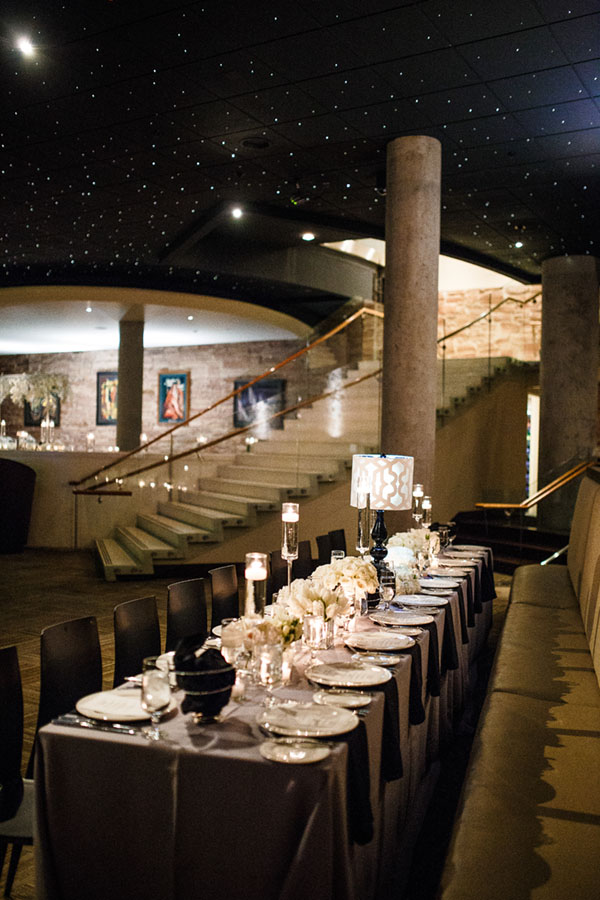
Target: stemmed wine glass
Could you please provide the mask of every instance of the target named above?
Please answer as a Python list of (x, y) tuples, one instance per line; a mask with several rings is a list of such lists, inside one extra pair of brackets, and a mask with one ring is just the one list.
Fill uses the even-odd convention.
[(282, 534), (281, 557), (287, 561), (288, 588), (291, 583), (292, 569), (292, 562), (298, 558), (299, 504), (295, 503), (282, 503)]
[(148, 657), (143, 660), (141, 699), (142, 710), (150, 714), (151, 725), (143, 729), (143, 733), (150, 740), (159, 740), (163, 736), (158, 726), (163, 712), (168, 709), (171, 697), (170, 674), (168, 666), (158, 666), (158, 657)]
[(396, 577), (394, 572), (390, 571), (384, 571), (381, 575), (379, 581), (379, 591), (382, 605), (384, 609), (389, 609), (390, 604), (394, 598), (396, 590)]

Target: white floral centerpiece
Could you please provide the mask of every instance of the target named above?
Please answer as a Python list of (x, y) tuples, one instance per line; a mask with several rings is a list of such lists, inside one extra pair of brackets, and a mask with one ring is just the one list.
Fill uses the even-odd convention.
[(408, 548), (416, 561), (420, 552), (426, 556), (435, 555), (439, 550), (439, 536), (437, 532), (432, 532), (426, 528), (415, 528), (404, 532), (400, 532), (391, 536), (387, 542), (388, 552), (390, 548), (399, 547)]
[[(327, 589), (339, 591), (351, 602), (360, 603), (370, 594), (378, 591), (378, 582), (377, 571), (373, 563), (359, 557), (347, 556), (340, 559), (335, 559), (331, 563), (318, 567), (313, 573), (311, 578), (322, 583)], [(342, 616), (347, 613), (337, 613)]]
[(306, 615), (322, 616), (326, 621), (333, 620), (336, 616), (346, 614), (351, 602), (340, 591), (331, 589), (321, 582), (310, 578), (304, 579), (295, 579), (289, 586), (285, 586), (280, 589), (276, 606), (282, 605), (294, 616), (301, 618)]
[(271, 620), (280, 635), (285, 648), (302, 638), (302, 618), (294, 613), (282, 604), (277, 603), (272, 606)]
[(415, 566), (398, 566), (395, 568), (396, 580), (396, 594), (410, 594), (419, 593), (420, 589), (419, 584), (419, 573)]

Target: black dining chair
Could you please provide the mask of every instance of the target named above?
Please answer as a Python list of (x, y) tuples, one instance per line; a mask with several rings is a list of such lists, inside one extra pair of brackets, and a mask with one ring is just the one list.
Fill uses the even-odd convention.
[(292, 568), (292, 574), (293, 578), (307, 578), (311, 575), (314, 568), (314, 562), (312, 556), (311, 544), (310, 540), (303, 540), (298, 542), (298, 557), (294, 562)]
[(318, 564), (320, 565), (329, 564), (331, 557), (331, 550), (332, 550), (330, 534), (316, 536), (318, 551)]
[(144, 657), (160, 655), (161, 649), (160, 629), (155, 596), (149, 596), (124, 602), (114, 607), (114, 629), (115, 657), (113, 687), (123, 684), (126, 677), (135, 675), (141, 672)]
[(345, 533), (344, 529), (336, 529), (328, 532), (331, 542), (331, 550), (342, 550), (346, 555), (346, 542)]
[(228, 565), (209, 570), (209, 574), (211, 582), (212, 603), (211, 608), (211, 629), (219, 625), (224, 618), (239, 618), (239, 604), (237, 572), (235, 565)]
[(174, 583), (167, 586), (166, 640), (165, 651), (174, 650), (179, 640), (192, 635), (207, 633), (207, 603), (209, 591), (209, 584), (205, 578), (196, 578)]
[(22, 779), (20, 771), (23, 739), (23, 700), (21, 679), (16, 646), (0, 649), (0, 869), (1, 876), (8, 846), (12, 846), (3, 896), (10, 896), (23, 845), (33, 845), (34, 784), (30, 779)]
[(287, 585), (287, 561), (282, 558), (280, 549), (270, 552), (269, 556), (270, 560), (270, 575), (268, 589), (269, 593), (268, 596), (272, 596), (273, 593), (277, 593), (283, 586)]
[[(41, 632), (40, 647), (40, 696), (36, 732), (54, 718), (72, 710), (80, 697), (102, 690), (102, 659), (96, 617), (81, 617), (47, 627)], [(33, 777), (33, 767), (37, 738), (35, 739), (26, 774), (28, 778)]]

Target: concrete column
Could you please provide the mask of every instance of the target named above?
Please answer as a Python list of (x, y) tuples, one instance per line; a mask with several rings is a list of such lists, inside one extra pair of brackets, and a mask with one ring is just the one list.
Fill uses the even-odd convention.
[[(541, 393), (540, 412), (539, 481), (541, 487), (571, 466), (577, 460), (591, 457), (597, 443), (598, 410), (599, 320), (599, 261), (592, 256), (563, 256), (545, 260), (542, 265), (542, 328), (540, 384)], [(562, 489), (540, 505), (539, 512), (545, 526), (566, 529), (569, 525), (573, 499)]]
[[(441, 144), (437, 139), (425, 136), (408, 136), (391, 141), (387, 149), (385, 308), (382, 395), (382, 423), (381, 444), (382, 452), (413, 456), (415, 460), (414, 480), (424, 484), (426, 494), (434, 494), (433, 476), (434, 470), (436, 415), (438, 277), (440, 242)], [(389, 517), (392, 529), (411, 526), (410, 514), (395, 514)]]
[[(139, 436), (142, 429), (143, 356), (143, 311), (134, 310), (128, 313), (120, 322), (120, 339), (118, 361), (118, 405), (117, 428), (117, 444), (121, 450), (127, 451), (136, 448), (139, 444)], [(141, 314), (142, 320), (135, 318)]]

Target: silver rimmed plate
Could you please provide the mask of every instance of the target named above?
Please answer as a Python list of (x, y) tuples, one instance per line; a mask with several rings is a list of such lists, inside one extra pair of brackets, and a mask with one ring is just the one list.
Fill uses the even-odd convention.
[(452, 551), (447, 552), (454, 552), (458, 551), (465, 552), (478, 552), (487, 553), (490, 548), (483, 545), (452, 545)]
[[(81, 715), (90, 718), (108, 722), (121, 722), (147, 720), (151, 716), (141, 708), (141, 690), (130, 688), (97, 692), (79, 699), (75, 704), (77, 712)], [(173, 710), (177, 704), (172, 698), (165, 712)]]
[(371, 695), (358, 691), (323, 690), (317, 691), (313, 694), (313, 701), (318, 704), (352, 709), (364, 707), (370, 704), (372, 699)]
[(387, 633), (374, 630), (349, 635), (345, 640), (345, 644), (350, 648), (354, 650), (366, 651), (379, 653), (387, 651), (392, 652), (396, 652), (407, 649), (413, 646), (415, 642), (412, 637), (402, 634)]
[(442, 607), (447, 605), (448, 601), (447, 597), (433, 595), (419, 596), (411, 596), (403, 597), (398, 601), (400, 605), (411, 607)]
[(282, 742), (271, 740), (263, 742), (259, 747), (259, 751), (263, 757), (271, 761), (289, 764), (306, 764), (318, 762), (330, 755), (330, 748), (325, 744), (318, 744), (314, 742), (298, 739)]
[(467, 566), (463, 565), (457, 566), (457, 561), (454, 561), (454, 564), (448, 564), (440, 566), (436, 568), (429, 569), (427, 573), (428, 577), (441, 577), (445, 578), (450, 577), (463, 577), (470, 574), (471, 569), (477, 567), (476, 563), (472, 564), (472, 566)]
[(396, 626), (401, 625), (416, 626), (429, 624), (434, 621), (433, 616), (429, 614), (422, 614), (417, 612), (403, 611), (382, 611), (371, 614), (371, 620), (382, 626)]
[(359, 662), (339, 662), (335, 663), (326, 663), (310, 666), (306, 672), (307, 679), (317, 684), (334, 687), (365, 687), (386, 683), (392, 676), (390, 671), (379, 666), (363, 664)]
[(392, 653), (374, 652), (359, 652), (353, 653), (351, 658), (356, 661), (366, 664), (370, 664), (383, 667), (396, 665), (401, 661), (401, 657)]
[(435, 576), (430, 578), (423, 578), (419, 579), (419, 586), (422, 588), (432, 588), (436, 589), (447, 588), (456, 588), (460, 586), (459, 582), (455, 580), (442, 577)]
[(263, 710), (257, 716), (257, 724), (270, 732), (288, 737), (311, 737), (318, 738), (339, 735), (354, 729), (358, 724), (358, 719), (355, 713), (350, 710), (339, 707), (327, 706), (311, 703), (292, 706), (278, 706)]

